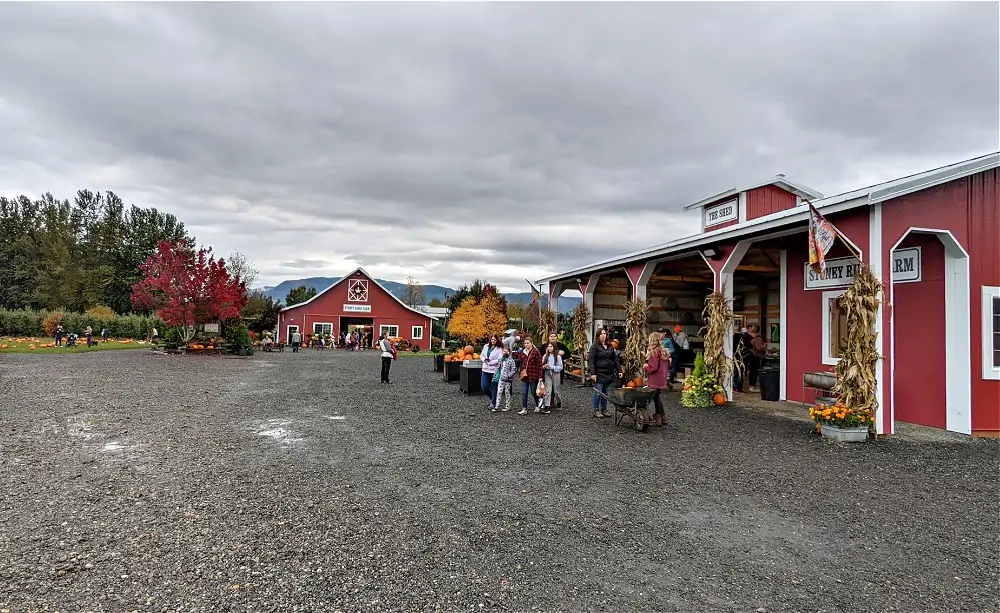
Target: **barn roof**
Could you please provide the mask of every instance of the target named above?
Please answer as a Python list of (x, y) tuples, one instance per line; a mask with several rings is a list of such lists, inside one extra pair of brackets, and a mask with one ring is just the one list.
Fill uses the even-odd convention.
[(380, 289), (395, 300), (404, 308), (418, 315), (435, 320), (439, 318), (424, 312), (418, 309), (410, 307), (404, 303), (396, 296), (381, 284), (377, 279), (362, 268), (358, 267), (329, 286), (318, 293), (307, 301), (290, 306), (282, 307), (281, 312), (298, 308), (306, 305), (314, 301), (324, 294), (328, 292), (354, 275), (360, 273), (366, 277)]

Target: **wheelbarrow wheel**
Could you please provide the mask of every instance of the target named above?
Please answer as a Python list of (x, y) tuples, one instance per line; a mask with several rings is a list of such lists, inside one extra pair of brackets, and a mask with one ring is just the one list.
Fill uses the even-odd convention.
[(648, 425), (645, 413), (642, 409), (637, 409), (632, 415), (634, 422), (634, 427), (636, 431), (641, 432), (646, 432), (648, 429)]

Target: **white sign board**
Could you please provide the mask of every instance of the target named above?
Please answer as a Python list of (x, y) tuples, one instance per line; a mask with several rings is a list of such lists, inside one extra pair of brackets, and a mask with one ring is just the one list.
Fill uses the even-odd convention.
[[(806, 262), (804, 266), (805, 290), (812, 290), (845, 287), (851, 283), (859, 265), (858, 259), (853, 257), (827, 259), (825, 273), (821, 276), (813, 271)], [(897, 249), (893, 252), (892, 271), (892, 281), (896, 283), (919, 282), (921, 278), (921, 247)]]
[(370, 313), (372, 309), (371, 304), (343, 304), (343, 312), (360, 313)]
[(738, 219), (738, 200), (734, 199), (705, 209), (705, 228)]
[(218, 323), (205, 323), (202, 330), (206, 333), (219, 333), (220, 327)]

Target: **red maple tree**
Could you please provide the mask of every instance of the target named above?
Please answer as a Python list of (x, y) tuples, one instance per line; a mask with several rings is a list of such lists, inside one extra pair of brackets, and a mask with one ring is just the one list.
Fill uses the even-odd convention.
[(194, 249), (188, 241), (181, 240), (174, 244), (164, 240), (158, 244), (157, 251), (140, 267), (145, 278), (132, 286), (131, 300), (134, 307), (141, 309), (154, 309), (167, 326), (180, 328), (182, 340), (186, 342), (194, 336), (197, 325), (237, 317), (247, 301), (246, 285), (237, 276), (231, 276), (222, 258), (216, 260), (209, 248)]

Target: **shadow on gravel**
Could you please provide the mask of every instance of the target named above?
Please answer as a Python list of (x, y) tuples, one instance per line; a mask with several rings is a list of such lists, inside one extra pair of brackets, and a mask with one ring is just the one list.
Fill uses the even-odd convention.
[(305, 350), (234, 360), (128, 352), (57, 356), (4, 356), (0, 399), (0, 609), (126, 611), (480, 611), (896, 611), (985, 611), (996, 605), (999, 442), (983, 440), (929, 443), (901, 439), (849, 446), (826, 443), (809, 432), (809, 424), (744, 407), (694, 411), (678, 407), (676, 394), (668, 399), (668, 426), (643, 433), (591, 417), (588, 390), (566, 385), (564, 408), (549, 415), (489, 414), (483, 396), (466, 397), (432, 371), (432, 358), (404, 358), (393, 364), (391, 386), (379, 385), (376, 354)]

